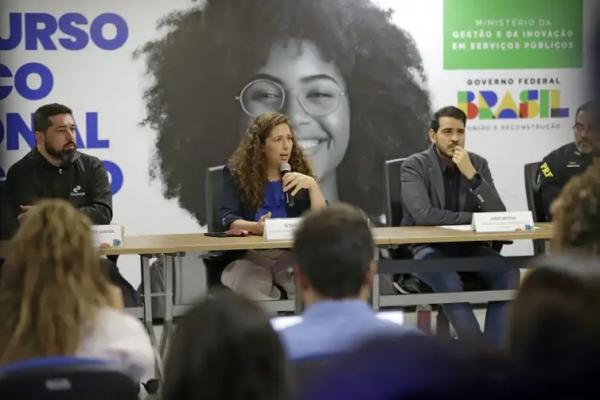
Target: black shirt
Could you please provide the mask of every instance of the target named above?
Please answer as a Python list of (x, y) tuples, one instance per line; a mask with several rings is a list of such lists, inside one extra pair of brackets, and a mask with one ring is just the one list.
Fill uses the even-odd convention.
[(101, 160), (93, 156), (77, 152), (72, 162), (65, 166), (57, 167), (49, 163), (39, 152), (35, 146), (28, 154), (11, 166), (7, 174), (7, 183), (9, 203), (13, 220), (13, 230), (16, 225), (16, 218), (22, 211), (19, 205), (33, 205), (39, 200), (49, 198), (58, 198), (66, 200), (90, 218), (93, 224), (109, 224), (112, 218), (112, 195), (107, 173)]
[(445, 203), (444, 210), (459, 212), (459, 181), (461, 174), (455, 164), (451, 161), (446, 159), (442, 156), (439, 153), (436, 148), (435, 153), (442, 172), (444, 185)]
[(549, 154), (543, 159), (540, 168), (540, 191), (543, 209), (547, 221), (551, 219), (550, 207), (552, 203), (559, 194), (563, 187), (571, 178), (584, 172), (592, 162), (592, 155), (579, 153), (574, 142), (560, 147)]

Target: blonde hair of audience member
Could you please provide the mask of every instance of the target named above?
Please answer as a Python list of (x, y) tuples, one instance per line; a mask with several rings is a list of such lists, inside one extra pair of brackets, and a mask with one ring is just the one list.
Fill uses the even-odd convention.
[(10, 244), (0, 283), (0, 306), (3, 321), (0, 327), (0, 365), (22, 359), (58, 355), (73, 355), (77, 349), (83, 324), (95, 319), (96, 311), (101, 307), (122, 307), (122, 300), (116, 288), (109, 284), (101, 268), (98, 255), (92, 245), (89, 219), (64, 200), (42, 200), (29, 212)]
[(557, 200), (553, 203), (552, 210), (554, 225), (554, 232), (551, 247), (554, 252), (570, 251), (579, 252), (590, 255), (600, 255), (600, 162), (596, 161), (582, 174), (573, 178), (566, 184)]

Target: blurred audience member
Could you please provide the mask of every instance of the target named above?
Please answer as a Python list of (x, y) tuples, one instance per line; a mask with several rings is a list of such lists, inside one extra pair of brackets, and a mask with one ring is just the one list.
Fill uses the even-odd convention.
[(281, 331), (281, 336), (289, 358), (295, 360), (335, 354), (349, 350), (357, 344), (376, 335), (385, 334), (402, 334), (414, 331), (391, 322), (378, 319), (367, 303), (369, 292), (376, 269), (376, 263), (373, 259), (375, 246), (366, 216), (361, 210), (350, 205), (338, 203), (329, 207), (312, 211), (305, 218), (295, 235), (293, 252), (297, 263), (296, 274), (298, 285), (302, 290), (303, 299), (307, 307), (301, 322)]
[(154, 353), (149, 339), (141, 323), (121, 310), (123, 303), (120, 290), (109, 283), (92, 244), (89, 218), (63, 200), (43, 200), (29, 210), (10, 244), (0, 283), (0, 306), (3, 321), (0, 327), (0, 365), (29, 358), (66, 355), (102, 358), (118, 362), (127, 367), (132, 378), (137, 381), (154, 375)]
[(503, 380), (505, 376), (499, 363), (485, 355), (463, 346), (462, 342), (453, 344), (441, 342), (437, 338), (424, 335), (400, 335), (379, 337), (365, 343), (355, 351), (342, 357), (331, 367), (308, 385), (300, 388), (298, 398), (304, 400), (336, 399), (355, 400), (445, 399), (491, 399), (495, 389), (495, 382)]
[(559, 197), (553, 206), (552, 210), (554, 217), (554, 232), (551, 244), (554, 252), (572, 251), (600, 257), (600, 161), (593, 164), (582, 174), (570, 180), (563, 189)]
[(278, 337), (267, 318), (258, 305), (233, 294), (220, 293), (212, 297), (208, 298), (194, 308), (178, 322), (166, 364), (166, 373), (162, 399), (167, 400), (281, 400), (287, 397), (287, 370), (284, 352)]
[(528, 379), (543, 392), (564, 395), (568, 398), (572, 395), (578, 398), (572, 390), (579, 383), (592, 382), (598, 374), (600, 365), (600, 283), (600, 261), (596, 258), (585, 258), (568, 254), (540, 260), (521, 285), (516, 299), (513, 304), (509, 334), (509, 344), (510, 354), (517, 367), (516, 376), (526, 374)]

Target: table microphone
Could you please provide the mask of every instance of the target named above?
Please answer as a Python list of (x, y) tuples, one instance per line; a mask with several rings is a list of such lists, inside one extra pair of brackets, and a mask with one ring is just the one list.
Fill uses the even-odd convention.
[[(285, 162), (280, 164), (279, 170), (283, 177), (286, 173), (291, 172), (291, 167), (289, 163)], [(294, 207), (295, 201), (294, 196), (288, 193), (289, 192), (284, 192), (286, 201), (286, 203), (289, 208)]]

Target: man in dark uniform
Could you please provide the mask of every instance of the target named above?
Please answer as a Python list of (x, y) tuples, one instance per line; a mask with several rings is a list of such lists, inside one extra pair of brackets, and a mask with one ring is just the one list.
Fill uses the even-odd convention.
[(564, 145), (553, 151), (544, 158), (540, 167), (540, 186), (542, 205), (546, 220), (550, 221), (552, 218), (550, 211), (551, 204), (558, 196), (563, 187), (572, 177), (583, 173), (592, 162), (594, 148), (597, 146), (596, 132), (596, 127), (593, 122), (594, 113), (593, 111), (598, 105), (593, 101), (589, 101), (577, 109), (573, 128), (574, 134), (574, 141), (568, 144)]
[[(93, 156), (77, 152), (75, 126), (71, 108), (54, 102), (38, 108), (34, 113), (35, 147), (8, 170), (6, 182), (7, 186), (9, 209), (12, 221), (12, 229), (16, 229), (17, 225), (35, 205), (36, 201), (46, 198), (60, 198), (68, 201), (80, 211), (89, 217), (92, 223), (97, 225), (110, 224), (112, 217), (112, 194), (106, 170), (101, 160)], [(105, 259), (102, 263), (107, 269), (110, 280), (122, 289), (125, 305), (129, 306), (136, 305), (138, 301), (136, 292), (120, 274), (115, 264)]]

